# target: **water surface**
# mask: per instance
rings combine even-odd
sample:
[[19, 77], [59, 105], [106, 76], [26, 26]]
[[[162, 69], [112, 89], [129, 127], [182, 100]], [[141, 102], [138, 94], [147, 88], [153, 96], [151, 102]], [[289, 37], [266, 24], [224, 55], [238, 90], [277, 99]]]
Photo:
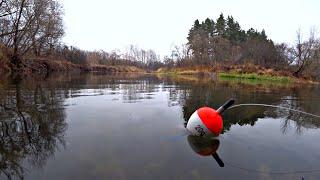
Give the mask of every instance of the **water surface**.
[[[236, 103], [260, 103], [278, 105], [320, 115], [320, 88], [316, 86], [251, 82], [220, 81], [202, 77], [159, 77], [148, 75], [123, 74], [109, 75], [77, 74], [79, 75], [55, 75], [45, 78], [18, 80], [0, 79], [0, 179], [7, 179], [155, 179], [320, 179], [320, 128], [320, 119], [315, 117], [280, 108], [248, 106], [236, 107], [225, 112], [223, 134], [218, 138], [199, 138], [188, 135], [184, 127], [191, 114], [199, 107], [206, 106], [217, 108], [230, 97], [236, 98]], [[216, 158], [221, 160], [225, 167], [220, 166]]]

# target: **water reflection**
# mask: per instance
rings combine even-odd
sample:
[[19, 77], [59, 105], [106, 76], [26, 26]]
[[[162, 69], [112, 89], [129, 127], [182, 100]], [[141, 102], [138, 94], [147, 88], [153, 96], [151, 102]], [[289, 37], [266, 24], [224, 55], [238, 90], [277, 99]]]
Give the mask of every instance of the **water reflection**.
[[311, 129], [315, 129], [319, 128], [319, 116], [310, 114], [303, 111], [300, 111], [298, 107], [287, 106], [281, 104], [276, 106], [272, 105], [256, 104], [243, 104], [245, 105], [236, 106], [233, 108], [229, 109], [229, 113], [226, 116], [225, 129], [230, 128], [233, 124], [244, 125], [249, 125], [254, 126], [256, 122], [260, 119], [261, 120], [266, 118], [270, 118], [277, 119], [282, 122], [280, 128], [282, 133], [285, 134], [292, 128], [294, 128], [296, 133], [301, 135], [303, 131], [302, 128]]
[[[310, 116], [280, 108], [254, 106], [233, 108], [223, 113], [224, 129], [220, 139], [206, 139], [190, 136], [182, 141], [159, 141], [160, 137], [176, 136], [194, 111], [203, 106], [217, 108], [231, 97], [235, 98], [237, 103], [263, 103], [283, 106], [316, 114], [320, 113], [319, 96], [320, 89], [318, 86], [304, 87], [294, 86], [253, 85], [242, 83], [220, 82], [204, 78], [155, 77], [150, 75], [122, 74], [114, 75], [71, 74], [50, 76], [46, 79], [26, 80], [19, 82], [10, 82], [0, 79], [0, 178], [13, 179], [55, 179], [59, 178], [72, 179], [105, 179], [109, 177], [116, 179], [192, 179], [233, 179], [242, 178], [253, 179], [266, 178], [256, 174], [244, 173], [238, 169], [230, 169], [230, 162], [242, 168], [263, 170], [264, 174], [271, 174], [272, 170], [287, 171], [317, 169], [320, 145], [313, 141], [319, 137], [320, 120]], [[212, 165], [212, 158], [197, 158], [194, 153], [213, 157], [220, 166]], [[277, 179], [298, 179], [286, 176]], [[40, 172], [39, 167], [45, 168], [44, 173]], [[68, 148], [64, 149], [66, 142], [68, 138]]]
[[218, 149], [220, 145], [220, 140], [213, 137], [202, 137], [191, 135], [190, 134], [187, 138], [190, 146], [193, 150], [196, 153], [202, 156], [212, 156], [216, 161], [219, 165], [220, 167], [224, 167], [224, 163], [223, 162], [220, 158], [217, 152]]
[[[320, 106], [317, 105], [318, 99], [318, 92], [320, 92], [320, 88], [317, 86], [312, 86], [307, 88], [303, 88], [298, 86], [286, 87], [278, 86], [274, 87], [270, 86], [255, 86], [244, 84], [216, 83], [208, 81], [186, 81], [175, 81], [174, 83], [180, 87], [189, 84], [189, 86], [183, 90], [178, 90], [173, 93], [170, 91], [170, 96], [169, 100], [177, 102], [182, 106], [183, 117], [185, 121], [184, 124], [186, 126], [188, 120], [194, 111], [201, 107], [206, 106], [216, 108], [227, 99], [231, 97], [236, 99], [236, 104], [247, 103], [259, 103], [270, 104], [317, 114], [320, 110]], [[229, 131], [232, 125], [238, 124], [242, 126], [245, 125], [249, 125], [254, 126], [258, 119], [267, 117], [280, 118], [283, 123], [282, 130], [284, 134], [290, 126], [288, 124], [290, 120], [295, 122], [293, 125], [297, 133], [301, 133], [301, 127], [310, 128], [320, 128], [320, 122], [317, 118], [286, 109], [255, 106], [251, 106], [249, 107], [243, 107], [235, 108], [223, 114], [224, 120], [224, 127], [223, 132]], [[306, 94], [310, 94], [310, 96], [306, 96]]]
[[63, 101], [64, 97], [61, 94], [54, 90], [43, 89], [42, 85], [34, 82], [30, 85], [19, 82], [14, 82], [12, 86], [7, 89], [1, 89], [0, 108], [0, 177], [10, 179], [24, 179], [27, 168], [22, 164], [26, 161], [36, 167], [41, 167], [45, 165], [47, 159], [55, 153], [61, 145], [64, 146], [65, 142], [64, 138], [67, 127], [63, 105]]

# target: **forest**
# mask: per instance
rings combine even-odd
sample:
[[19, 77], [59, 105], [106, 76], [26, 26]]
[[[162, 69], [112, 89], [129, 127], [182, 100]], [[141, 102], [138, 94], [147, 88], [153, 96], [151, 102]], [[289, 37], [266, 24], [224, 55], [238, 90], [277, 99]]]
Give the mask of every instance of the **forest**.
[[297, 31], [296, 43], [292, 45], [282, 43], [278, 44], [269, 39], [264, 30], [259, 31], [253, 28], [247, 30], [243, 30], [238, 22], [231, 16], [226, 17], [221, 13], [216, 21], [208, 18], [201, 22], [196, 20], [190, 30], [187, 38], [188, 42], [185, 46], [177, 47], [172, 52], [172, 58], [165, 58], [165, 64], [171, 67], [190, 67], [200, 65], [211, 66], [215, 66], [223, 64], [228, 66], [252, 64], [267, 68], [289, 72], [296, 77], [307, 76], [316, 79], [320, 76], [319, 66], [320, 48], [320, 39], [317, 39], [315, 30], [311, 28], [310, 34], [307, 40], [303, 40], [301, 30]]
[[103, 50], [95, 51], [91, 51], [83, 50], [73, 46], [66, 46], [62, 40], [64, 33], [64, 29], [63, 18], [64, 14], [61, 2], [57, 0], [0, 0], [0, 72], [4, 72], [19, 73], [27, 70], [32, 71], [36, 71], [40, 66], [35, 64], [43, 63], [47, 66], [52, 62], [66, 63], [75, 67], [106, 66], [133, 66], [148, 71], [155, 71], [161, 68], [171, 69], [178, 68], [191, 68], [204, 67], [213, 68], [219, 66], [247, 65], [248, 64], [271, 69], [278, 71], [284, 71], [288, 75], [294, 77], [303, 77], [315, 80], [320, 78], [319, 63], [320, 65], [320, 42], [315, 29], [311, 29], [307, 38], [302, 38], [302, 33], [298, 29], [295, 39], [294, 44], [276, 43], [269, 38], [264, 30], [259, 30], [252, 28], [246, 30], [242, 29], [238, 21], [234, 19], [232, 15], [225, 16], [222, 12], [216, 20], [207, 18], [203, 21], [195, 20], [186, 37], [188, 43], [175, 46], [168, 55], [162, 58], [153, 50], [145, 50], [133, 45], [128, 46], [123, 52], [117, 51], [107, 52]]

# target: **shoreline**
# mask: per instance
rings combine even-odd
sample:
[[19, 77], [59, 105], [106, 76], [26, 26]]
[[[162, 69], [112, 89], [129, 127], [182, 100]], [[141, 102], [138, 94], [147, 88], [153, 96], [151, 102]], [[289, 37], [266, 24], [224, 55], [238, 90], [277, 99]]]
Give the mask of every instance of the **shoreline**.
[[11, 75], [16, 76], [16, 75], [24, 77], [39, 75], [46, 75], [58, 72], [66, 73], [73, 72], [89, 72], [106, 74], [111, 73], [140, 73], [160, 75], [179, 76], [205, 76], [223, 79], [224, 80], [234, 80], [261, 81], [272, 83], [295, 83], [320, 84], [320, 82], [303, 77], [299, 78], [294, 77], [289, 71], [277, 71], [273, 69], [269, 69], [250, 64], [242, 65], [231, 65], [201, 66], [181, 68], [160, 68], [154, 71], [145, 70], [135, 66], [115, 65], [82, 64], [76, 64], [68, 61], [62, 60], [33, 59], [32, 59], [24, 60], [22, 70], [12, 72], [0, 67], [0, 75]]
[[[271, 82], [278, 83], [297, 83], [304, 84], [302, 83], [313, 84], [320, 84], [320, 82], [309, 79], [303, 77], [299, 78], [293, 77], [295, 76], [290, 75], [290, 72], [284, 71], [276, 71], [272, 69], [259, 69], [262, 67], [254, 67], [259, 70], [248, 70], [244, 68], [234, 67], [216, 67], [212, 69], [208, 68], [199, 67], [199, 68], [192, 68], [170, 69], [160, 69], [154, 73], [159, 75], [182, 76], [193, 76], [197, 75], [202, 76], [208, 76], [218, 78], [225, 80], [240, 80], [259, 81], [263, 81], [273, 83]], [[248, 66], [254, 66], [253, 64]]]
[[[73, 63], [63, 60], [55, 60], [35, 59], [29, 60], [24, 60], [21, 69], [17, 70], [12, 70], [5, 68], [0, 67], [0, 74], [9, 75], [33, 76], [39, 74], [41, 75], [46, 74], [60, 72], [66, 73], [71, 72], [88, 72], [111, 73], [144, 73], [144, 70], [135, 66], [113, 65], [86, 64], [77, 64]], [[7, 64], [2, 66], [5, 67], [10, 65]]]

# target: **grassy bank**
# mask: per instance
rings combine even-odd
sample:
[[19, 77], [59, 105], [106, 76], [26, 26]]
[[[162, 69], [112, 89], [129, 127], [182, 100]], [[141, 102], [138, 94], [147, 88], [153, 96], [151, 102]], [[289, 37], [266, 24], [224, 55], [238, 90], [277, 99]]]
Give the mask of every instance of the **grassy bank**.
[[198, 67], [188, 68], [169, 68], [171, 69], [165, 68], [161, 68], [159, 69], [154, 73], [159, 74], [178, 75], [190, 75], [205, 74], [209, 74], [211, 73], [211, 69], [209, 67], [197, 66]]
[[319, 84], [318, 82], [313, 80], [310, 78], [303, 77], [299, 78], [294, 77], [289, 70], [277, 70], [269, 68], [262, 67], [257, 65], [250, 64], [236, 65], [227, 65], [219, 64], [214, 66], [201, 66], [181, 68], [161, 68], [156, 71], [156, 74], [160, 74], [175, 75], [175, 76], [182, 75], [202, 75], [212, 77], [217, 77], [225, 81], [227, 80], [234, 81], [249, 81], [255, 83], [264, 83], [268, 82], [273, 83], [304, 83]]
[[260, 75], [256, 73], [233, 73], [225, 72], [222, 72], [218, 73], [218, 75], [220, 78], [239, 79], [258, 80], [265, 81], [274, 81], [278, 82], [289, 83], [295, 81], [290, 77], [280, 76], [264, 75]]

